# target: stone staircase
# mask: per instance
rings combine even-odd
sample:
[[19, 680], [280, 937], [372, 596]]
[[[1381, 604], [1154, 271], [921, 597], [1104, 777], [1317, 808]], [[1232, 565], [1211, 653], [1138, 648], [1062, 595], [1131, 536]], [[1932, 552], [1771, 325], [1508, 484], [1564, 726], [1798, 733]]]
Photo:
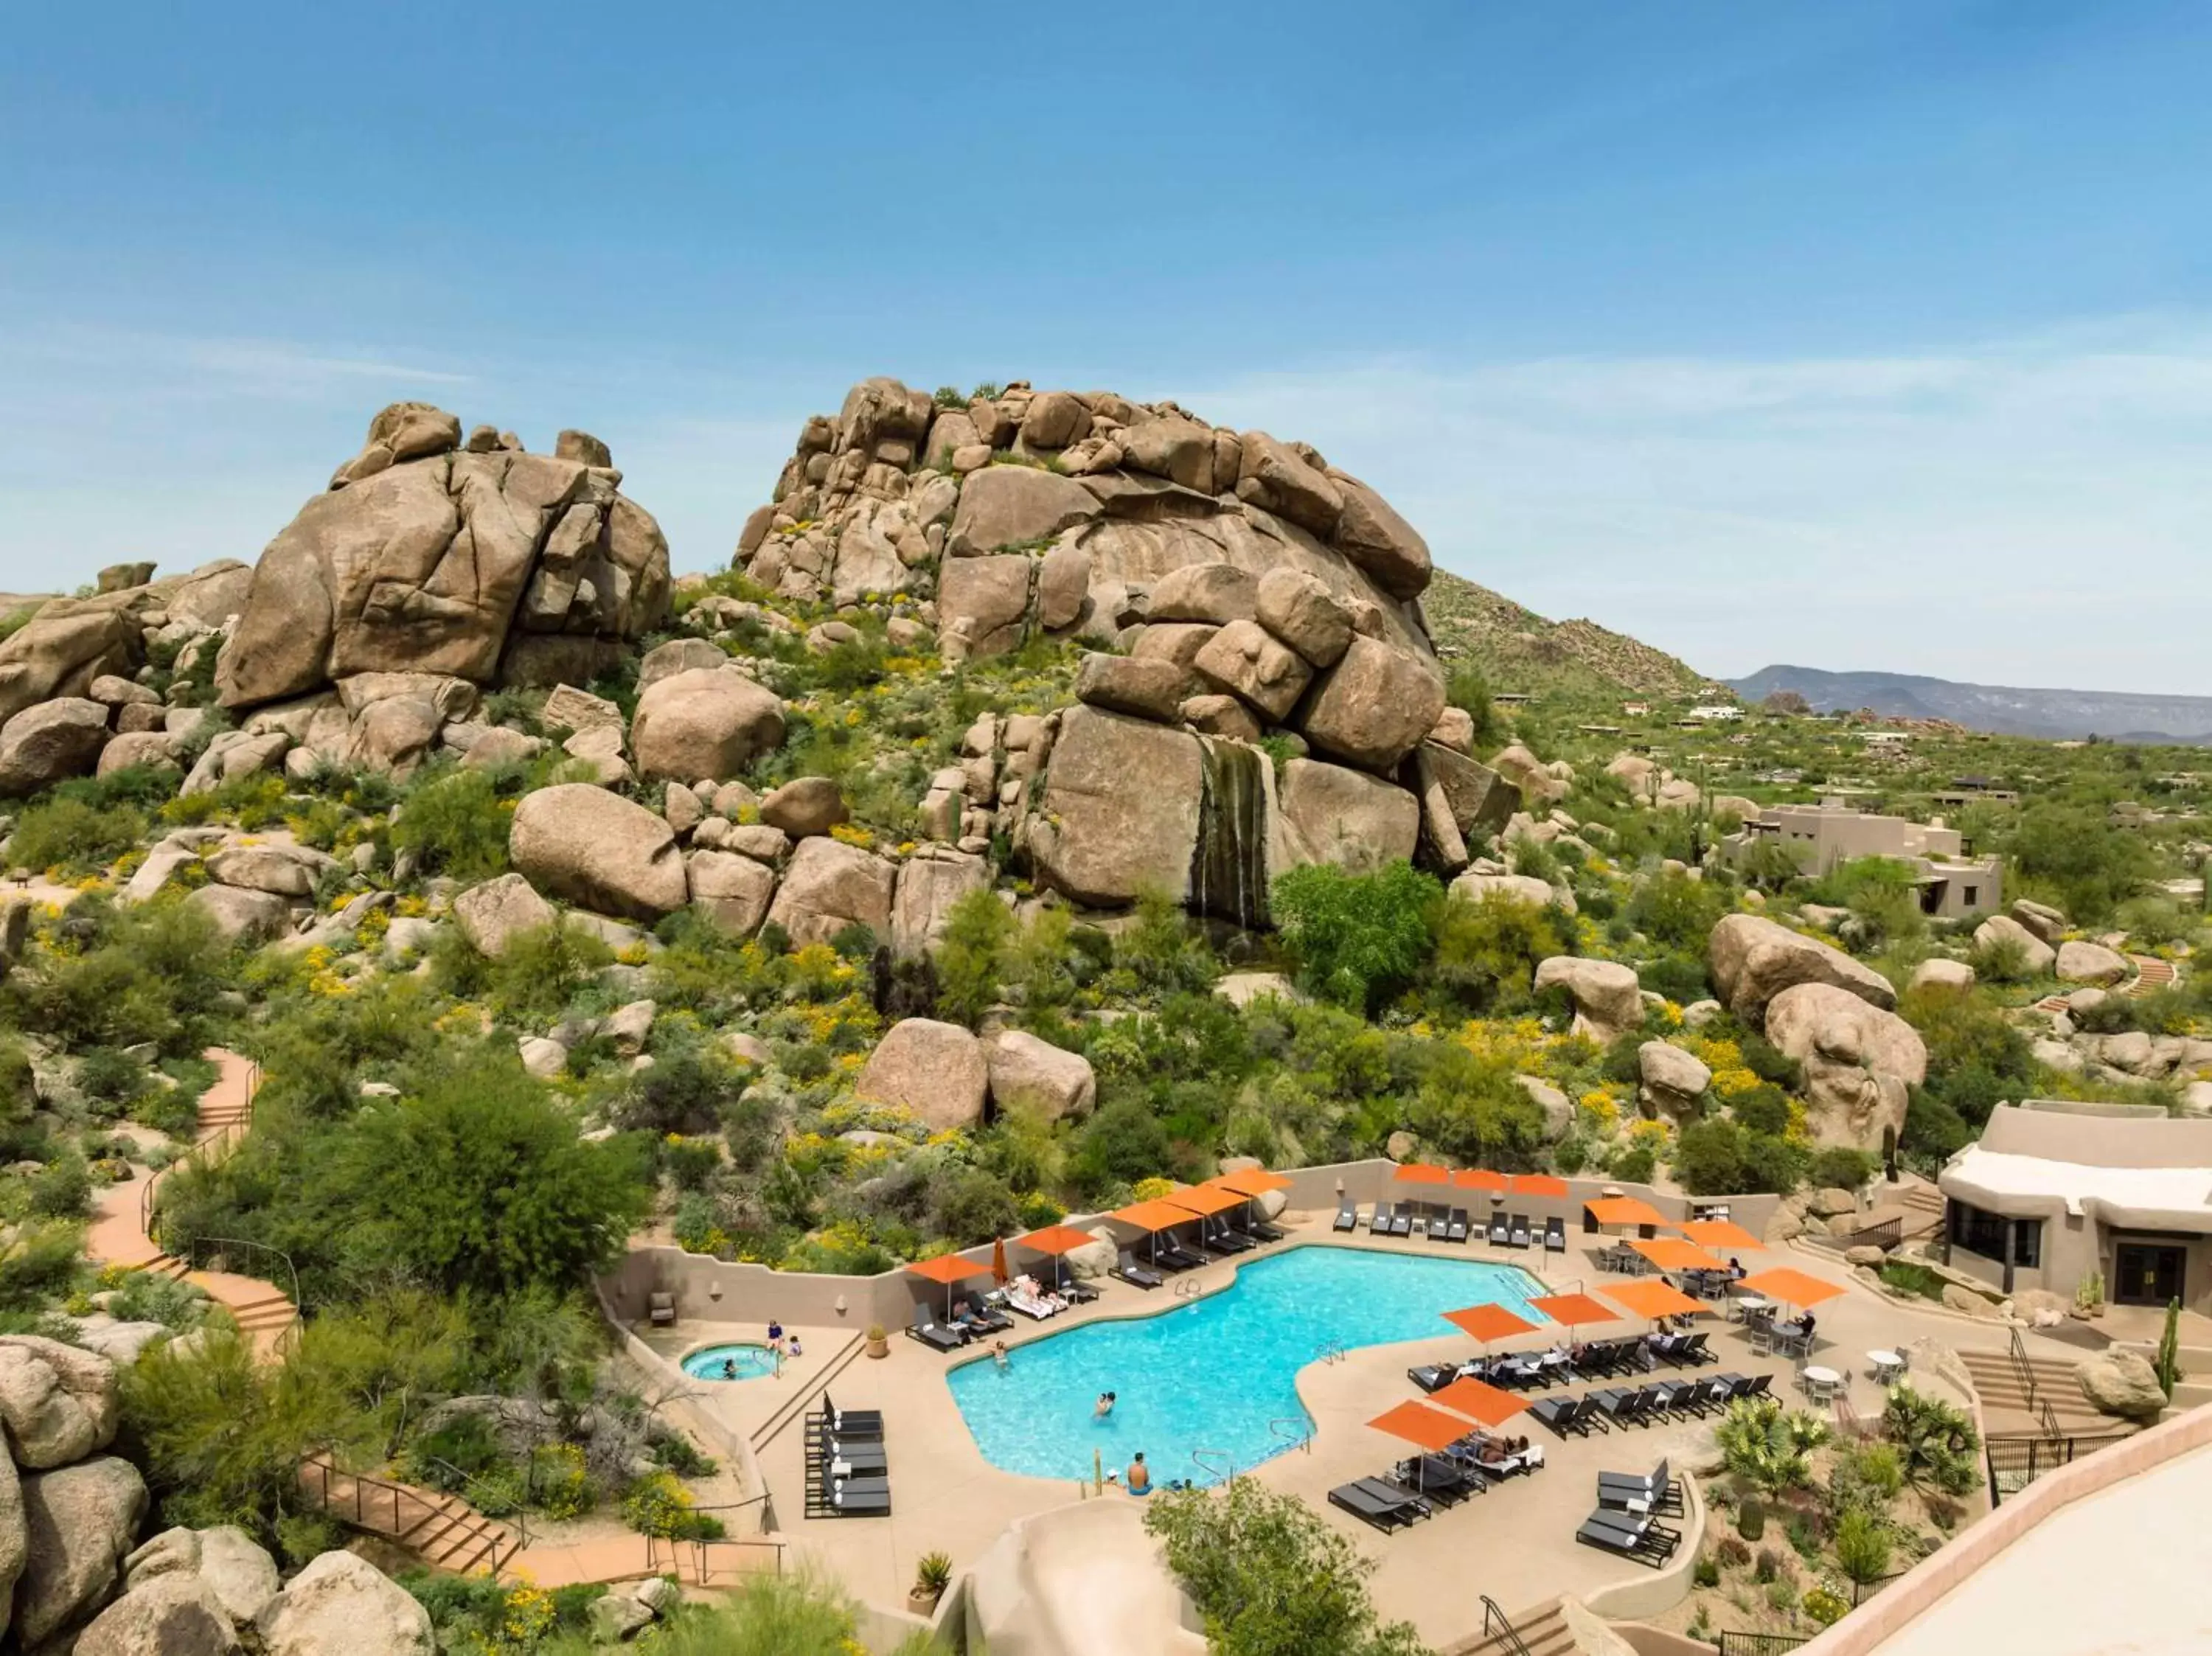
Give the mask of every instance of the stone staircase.
[[2027, 1357], [2027, 1377], [2021, 1374], [2021, 1361], [2007, 1350], [1967, 1350], [1960, 1351], [1982, 1404], [1986, 1428], [1992, 1435], [2041, 1435], [2054, 1430], [2057, 1436], [2101, 1435], [2114, 1430], [2114, 1422], [2094, 1409], [2083, 1394], [2071, 1361], [2042, 1356]]
[[1583, 1656], [1582, 1648], [1565, 1619], [1564, 1599], [1555, 1598], [1538, 1606], [1511, 1614], [1512, 1633], [1499, 1630], [1463, 1641], [1449, 1647], [1443, 1656]]
[[381, 1478], [343, 1472], [325, 1457], [310, 1456], [301, 1466], [301, 1484], [319, 1509], [350, 1528], [382, 1539], [416, 1556], [432, 1568], [458, 1574], [483, 1573], [496, 1575], [504, 1562], [520, 1550], [520, 1540], [507, 1526], [481, 1514], [459, 1498]]

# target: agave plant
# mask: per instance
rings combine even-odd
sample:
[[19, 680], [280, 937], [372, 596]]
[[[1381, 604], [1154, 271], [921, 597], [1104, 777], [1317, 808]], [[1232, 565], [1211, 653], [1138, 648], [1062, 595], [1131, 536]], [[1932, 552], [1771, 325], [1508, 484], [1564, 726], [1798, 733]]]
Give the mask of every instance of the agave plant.
[[1771, 1498], [1810, 1484], [1810, 1451], [1825, 1441], [1828, 1431], [1820, 1419], [1802, 1411], [1785, 1411], [1778, 1399], [1754, 1397], [1733, 1403], [1717, 1428], [1716, 1435], [1727, 1470], [1735, 1477]]

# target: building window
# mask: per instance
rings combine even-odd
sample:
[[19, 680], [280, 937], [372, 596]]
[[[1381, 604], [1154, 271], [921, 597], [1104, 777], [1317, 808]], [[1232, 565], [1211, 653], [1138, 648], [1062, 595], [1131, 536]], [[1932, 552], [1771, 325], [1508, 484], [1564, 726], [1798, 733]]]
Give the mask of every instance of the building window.
[[2033, 1268], [2039, 1268], [2042, 1223], [2041, 1220], [2021, 1219], [2013, 1221], [2013, 1247], [2012, 1262], [2018, 1265]]
[[1963, 903], [1966, 907], [1972, 908], [1978, 906], [1978, 887], [1969, 885], [1963, 888]]
[[2005, 1218], [1965, 1204], [1954, 1202], [1950, 1206], [1950, 1230], [1953, 1245], [1999, 1263], [2005, 1262], [2009, 1223]]

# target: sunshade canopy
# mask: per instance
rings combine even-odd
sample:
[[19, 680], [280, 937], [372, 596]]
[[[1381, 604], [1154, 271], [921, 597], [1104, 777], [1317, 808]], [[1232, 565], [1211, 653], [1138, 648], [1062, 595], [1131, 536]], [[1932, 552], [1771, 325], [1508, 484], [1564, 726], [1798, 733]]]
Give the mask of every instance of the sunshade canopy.
[[1449, 1182], [1451, 1174], [1439, 1165], [1417, 1163], [1401, 1164], [1393, 1174], [1394, 1180], [1405, 1183], [1442, 1184]]
[[1585, 1210], [1593, 1222], [1600, 1226], [1659, 1226], [1668, 1222], [1656, 1209], [1639, 1198], [1626, 1197], [1601, 1197], [1586, 1203]]
[[1054, 1225], [1034, 1231], [1016, 1239], [1016, 1246], [1056, 1257], [1097, 1240], [1088, 1233], [1067, 1225]]
[[1427, 1451], [1439, 1451], [1470, 1435], [1467, 1420], [1409, 1399], [1366, 1423], [1370, 1427], [1413, 1443]]
[[1685, 1237], [1705, 1247], [1714, 1249], [1761, 1250], [1764, 1247], [1763, 1240], [1743, 1226], [1726, 1219], [1707, 1219], [1685, 1222], [1676, 1227]]
[[1621, 1320], [1621, 1313], [1586, 1294], [1568, 1293], [1536, 1298], [1528, 1301], [1532, 1307], [1553, 1321], [1570, 1326]]
[[1148, 1232], [1156, 1232], [1190, 1222], [1196, 1216], [1190, 1210], [1174, 1204], [1164, 1198], [1140, 1202], [1111, 1213], [1109, 1217]]
[[1431, 1395], [1431, 1402], [1472, 1418], [1485, 1425], [1494, 1427], [1525, 1410], [1529, 1404], [1518, 1396], [1472, 1377], [1462, 1377]]
[[969, 1260], [957, 1253], [949, 1253], [909, 1264], [906, 1268], [908, 1271], [934, 1282], [948, 1285], [973, 1277], [991, 1276], [993, 1272], [991, 1265]]
[[1635, 1314], [1653, 1319], [1700, 1312], [1706, 1308], [1698, 1301], [1662, 1279], [1652, 1278], [1607, 1286], [1606, 1295]]
[[1200, 1186], [1179, 1190], [1161, 1199], [1165, 1203], [1184, 1210], [1189, 1216], [1210, 1216], [1243, 1206], [1249, 1198], [1244, 1195], [1215, 1186]]
[[1451, 1182], [1457, 1188], [1503, 1192], [1509, 1188], [1510, 1181], [1507, 1174], [1476, 1168], [1460, 1170], [1453, 1174]]
[[1511, 1187], [1513, 1193], [1534, 1197], [1565, 1198], [1570, 1193], [1565, 1180], [1553, 1175], [1536, 1174], [1522, 1174], [1512, 1176]]
[[1249, 1168], [1223, 1174], [1207, 1182], [1211, 1185], [1249, 1198], [1292, 1187], [1293, 1181], [1284, 1175], [1261, 1168]]
[[1845, 1292], [1844, 1288], [1789, 1267], [1780, 1267], [1745, 1277], [1736, 1285], [1739, 1290], [1780, 1301], [1805, 1309]]
[[1474, 1339], [1483, 1343], [1532, 1331], [1537, 1326], [1500, 1304], [1488, 1302], [1442, 1313], [1443, 1318]]
[[1662, 1271], [1714, 1271], [1725, 1269], [1725, 1262], [1694, 1243], [1679, 1238], [1634, 1239], [1627, 1246]]

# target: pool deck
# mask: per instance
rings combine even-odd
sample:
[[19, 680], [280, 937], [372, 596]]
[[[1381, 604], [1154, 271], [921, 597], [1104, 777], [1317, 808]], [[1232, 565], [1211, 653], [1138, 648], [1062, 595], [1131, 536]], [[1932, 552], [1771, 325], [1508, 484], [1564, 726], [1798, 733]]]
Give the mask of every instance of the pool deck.
[[[1393, 1404], [1420, 1395], [1404, 1374], [1410, 1364], [1470, 1357], [1474, 1344], [1444, 1328], [1437, 1337], [1355, 1350], [1301, 1371], [1297, 1390], [1316, 1425], [1310, 1447], [1267, 1460], [1254, 1473], [1266, 1485], [1297, 1495], [1380, 1563], [1371, 1586], [1383, 1614], [1412, 1621], [1430, 1644], [1443, 1648], [1480, 1630], [1483, 1595], [1511, 1611], [1650, 1575], [1646, 1569], [1573, 1542], [1599, 1470], [1646, 1471], [1698, 1422], [1560, 1439], [1526, 1416], [1507, 1428], [1546, 1447], [1547, 1466], [1387, 1538], [1326, 1503], [1326, 1491], [1412, 1452], [1364, 1424]], [[1077, 1483], [1004, 1473], [983, 1459], [942, 1377], [958, 1360], [894, 1332], [887, 1358], [847, 1360], [828, 1389], [842, 1407], [883, 1410], [895, 1512], [886, 1520], [808, 1520], [804, 1514], [803, 1432], [795, 1418], [757, 1449], [763, 1474], [774, 1494], [776, 1531], [874, 1604], [902, 1604], [921, 1554], [943, 1550], [962, 1568], [979, 1556], [1014, 1519], [1078, 1501]], [[1820, 1308], [1820, 1361], [1850, 1374], [1850, 1396], [1861, 1415], [1878, 1413], [1882, 1395], [1868, 1377], [1866, 1353], [1929, 1335], [1954, 1346], [2000, 1349], [2005, 1327], [1915, 1310], [1865, 1290], [1840, 1262], [1807, 1250], [1774, 1247], [1747, 1264], [1791, 1266], [1847, 1287]], [[1285, 1215], [1290, 1240], [1249, 1257], [1257, 1260], [1312, 1242], [1525, 1267], [1556, 1289], [1605, 1287], [1590, 1254], [1599, 1239], [1573, 1235], [1566, 1255], [1330, 1234], [1326, 1213]], [[810, 1356], [786, 1379], [702, 1386], [696, 1396], [734, 1429], [753, 1435], [807, 1378], [818, 1350], [830, 1365], [860, 1330], [803, 1330]], [[1006, 1334], [1009, 1346], [1108, 1318], [1151, 1314], [1176, 1307], [1176, 1281], [1213, 1293], [1234, 1280], [1235, 1262], [1218, 1261], [1149, 1293], [1108, 1278], [1098, 1303]], [[1772, 1373], [1775, 1392], [1799, 1405], [1791, 1360], [1756, 1355], [1741, 1329], [1717, 1316], [1699, 1319], [1722, 1362], [1697, 1372]], [[672, 1356], [712, 1340], [759, 1338], [757, 1326], [687, 1322], [651, 1336], [654, 1349]], [[2028, 1334], [2031, 1350], [2078, 1360], [2080, 1351]], [[1192, 1471], [1155, 1455], [1155, 1476], [1164, 1480]], [[1601, 1338], [1642, 1325], [1625, 1322], [1586, 1331]], [[1502, 1344], [1510, 1349], [1540, 1344], [1532, 1334]], [[1100, 1499], [1131, 1500], [1110, 1487]]]

